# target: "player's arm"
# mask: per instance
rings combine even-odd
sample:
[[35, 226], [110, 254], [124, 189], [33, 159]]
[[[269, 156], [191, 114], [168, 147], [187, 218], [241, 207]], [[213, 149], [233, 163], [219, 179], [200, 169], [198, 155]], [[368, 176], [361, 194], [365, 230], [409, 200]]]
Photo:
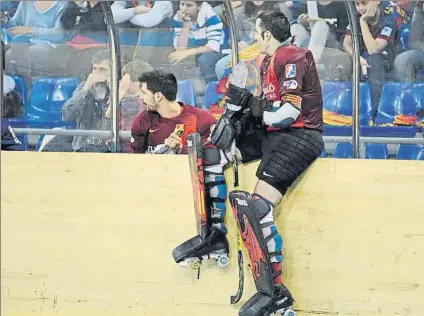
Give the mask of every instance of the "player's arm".
[[228, 91], [229, 103], [239, 105], [241, 109], [247, 107], [251, 108], [251, 112], [254, 117], [263, 117], [264, 123], [270, 126], [277, 126], [281, 128], [289, 127], [297, 118], [300, 114], [301, 96], [303, 75], [305, 71], [306, 65], [305, 58], [301, 58], [295, 62], [279, 64], [277, 61], [275, 67], [279, 79], [280, 93], [280, 100], [275, 101], [260, 98], [252, 95], [245, 89], [238, 88], [230, 84]]
[[139, 154], [145, 153], [147, 149], [147, 145], [148, 131], [150, 127], [150, 121], [146, 111], [145, 111], [138, 114], [135, 119], [132, 125], [131, 130], [131, 135], [130, 146], [133, 153], [141, 153]]
[[212, 126], [216, 124], [217, 122], [215, 116], [208, 111], [203, 110], [199, 110], [197, 125], [197, 130], [201, 136], [202, 142], [202, 144], [206, 143], [211, 133]]

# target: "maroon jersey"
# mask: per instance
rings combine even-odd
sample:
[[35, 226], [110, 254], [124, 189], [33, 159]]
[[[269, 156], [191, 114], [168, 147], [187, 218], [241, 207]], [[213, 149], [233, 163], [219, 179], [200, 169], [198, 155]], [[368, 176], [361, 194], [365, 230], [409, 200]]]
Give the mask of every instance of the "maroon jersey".
[[319, 130], [323, 130], [323, 103], [321, 86], [312, 53], [308, 50], [292, 45], [285, 45], [278, 48], [274, 55], [265, 57], [262, 63], [261, 70], [262, 96], [269, 100], [290, 102], [300, 108], [301, 113], [295, 123], [291, 127], [304, 128], [302, 127]]
[[199, 133], [202, 138], [202, 143], [205, 143], [209, 137], [211, 125], [216, 124], [216, 120], [214, 116], [206, 110], [200, 109], [180, 103], [182, 107], [182, 111], [180, 115], [174, 118], [162, 118], [157, 112], [145, 111], [137, 115], [133, 123], [131, 130], [132, 137], [131, 140], [131, 148], [134, 153], [144, 153], [147, 151], [151, 151], [157, 146], [164, 143], [164, 140], [172, 134], [177, 127], [181, 132], [181, 137], [183, 145], [182, 153], [187, 154], [187, 136], [192, 133]]

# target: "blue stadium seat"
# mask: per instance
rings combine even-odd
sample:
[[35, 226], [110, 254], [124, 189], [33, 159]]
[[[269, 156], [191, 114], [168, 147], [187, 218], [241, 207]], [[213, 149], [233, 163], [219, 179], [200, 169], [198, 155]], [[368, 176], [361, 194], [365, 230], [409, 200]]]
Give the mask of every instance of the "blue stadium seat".
[[[323, 87], [323, 97], [324, 101], [323, 106], [325, 110], [346, 116], [352, 116], [353, 112], [352, 99], [352, 82], [348, 81], [326, 81]], [[368, 126], [371, 116], [372, 106], [371, 89], [368, 83], [360, 83], [360, 126]], [[332, 126], [326, 125], [324, 128], [324, 135], [329, 136], [352, 136], [352, 128], [349, 126]]]
[[424, 160], [424, 145], [403, 144], [400, 144], [397, 152], [396, 159], [401, 160]]
[[333, 157], [336, 158], [353, 158], [353, 148], [351, 143], [337, 143], [335, 148]]
[[366, 159], [389, 159], [389, 155], [388, 148], [386, 144], [381, 144], [369, 143], [371, 144], [366, 144]]
[[218, 81], [212, 81], [214, 82], [209, 82], [206, 87], [203, 102], [203, 108], [209, 110], [211, 105], [217, 104], [221, 100], [224, 95], [217, 93], [217, 91]]
[[417, 108], [417, 104], [416, 97], [414, 94], [414, 87], [412, 83], [386, 82], [383, 88], [382, 93], [379, 104], [378, 113], [375, 122], [376, 125], [381, 124], [391, 124], [394, 120], [397, 115], [416, 115]]
[[[375, 125], [386, 124], [393, 124], [394, 120], [397, 115], [416, 115], [418, 106], [422, 97], [420, 92], [416, 92], [423, 88], [423, 84], [415, 85], [413, 83], [387, 82], [384, 86], [382, 91], [377, 116], [375, 120]], [[362, 136], [387, 137], [415, 137], [416, 131], [416, 126], [376, 126], [363, 130]]]
[[37, 78], [34, 82], [32, 94], [29, 107], [25, 115], [31, 125], [43, 126], [47, 128], [64, 125], [67, 124], [61, 120], [61, 110], [63, 105], [71, 96], [80, 83], [79, 78]]
[[179, 81], [178, 83], [178, 87], [177, 100], [191, 106], [196, 106], [196, 94], [194, 84], [189, 80], [185, 80], [183, 81]]
[[24, 107], [24, 109], [27, 103], [27, 90], [25, 82], [23, 78], [18, 76], [14, 76], [11, 78], [13, 78], [16, 84], [16, 89], [21, 95]]

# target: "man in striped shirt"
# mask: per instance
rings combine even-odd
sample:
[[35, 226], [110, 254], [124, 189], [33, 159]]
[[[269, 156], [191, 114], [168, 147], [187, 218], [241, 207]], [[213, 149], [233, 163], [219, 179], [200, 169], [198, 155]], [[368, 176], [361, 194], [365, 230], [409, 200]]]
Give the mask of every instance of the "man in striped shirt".
[[201, 77], [207, 82], [217, 80], [214, 69], [217, 61], [222, 57], [221, 51], [221, 47], [224, 37], [223, 28], [223, 24], [221, 20], [214, 11], [211, 5], [206, 2], [196, 1], [180, 1], [180, 8], [173, 20], [174, 36], [174, 47], [177, 50], [169, 55], [170, 61], [175, 64], [180, 62], [190, 56], [196, 56], [196, 62], [200, 69]]

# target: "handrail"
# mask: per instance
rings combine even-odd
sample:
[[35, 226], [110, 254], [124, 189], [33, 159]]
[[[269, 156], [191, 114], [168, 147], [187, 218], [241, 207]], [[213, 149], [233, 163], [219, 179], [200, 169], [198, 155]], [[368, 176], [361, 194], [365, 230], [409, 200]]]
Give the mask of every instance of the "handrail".
[[353, 59], [352, 96], [352, 104], [353, 108], [352, 115], [353, 120], [352, 129], [352, 136], [353, 158], [360, 158], [359, 141], [360, 130], [359, 115], [359, 89], [360, 67], [360, 58], [359, 35], [359, 29], [357, 23], [356, 14], [356, 10], [353, 1], [347, 1], [345, 2], [348, 15], [349, 21], [351, 28], [351, 32], [353, 48], [353, 54], [352, 59]]
[[119, 80], [121, 77], [121, 62], [119, 38], [116, 29], [110, 4], [108, 1], [101, 1], [101, 5], [105, 18], [109, 38], [110, 60], [110, 74], [111, 78], [110, 83], [112, 112], [112, 137], [113, 139], [111, 149], [112, 152], [120, 152], [119, 124], [120, 119], [119, 106]]

